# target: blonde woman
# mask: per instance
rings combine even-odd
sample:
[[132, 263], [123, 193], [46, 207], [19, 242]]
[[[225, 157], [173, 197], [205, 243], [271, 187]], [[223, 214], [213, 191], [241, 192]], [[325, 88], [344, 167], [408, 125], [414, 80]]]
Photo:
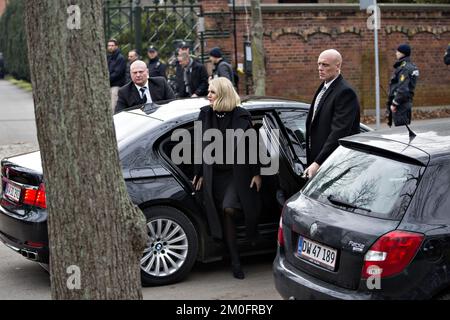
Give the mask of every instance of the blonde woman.
[[[237, 155], [233, 154], [233, 164], [226, 163], [226, 137], [232, 135], [225, 135], [225, 130], [253, 130], [250, 113], [246, 110], [240, 107], [241, 101], [232, 84], [227, 78], [221, 77], [210, 80], [208, 98], [210, 105], [202, 108], [198, 120], [202, 122], [203, 133], [210, 129], [219, 129], [223, 136], [223, 163], [219, 160], [209, 164], [204, 162], [196, 167], [193, 183], [195, 190], [199, 191], [203, 186], [203, 198], [212, 235], [216, 238], [224, 240], [230, 254], [233, 276], [242, 280], [245, 276], [241, 267], [238, 249], [237, 245], [235, 219], [238, 214], [243, 213], [245, 218], [247, 238], [252, 245], [257, 237], [257, 221], [260, 209], [259, 192], [261, 185], [260, 169], [258, 165], [252, 165], [248, 163], [241, 164], [236, 161]], [[203, 142], [202, 151], [209, 143]], [[249, 145], [245, 148], [249, 153]], [[235, 146], [240, 142], [235, 141]], [[250, 159], [247, 154], [245, 159]], [[238, 150], [234, 147], [234, 153]]]

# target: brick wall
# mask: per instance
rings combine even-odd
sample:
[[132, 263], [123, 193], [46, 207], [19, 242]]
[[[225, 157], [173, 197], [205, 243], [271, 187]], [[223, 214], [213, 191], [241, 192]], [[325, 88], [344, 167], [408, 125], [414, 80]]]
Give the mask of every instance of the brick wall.
[[[319, 4], [296, 4], [276, 5], [262, 5], [265, 40], [267, 79], [266, 94], [310, 101], [320, 82], [318, 78], [316, 62], [320, 52], [328, 48], [336, 48], [343, 56], [342, 74], [357, 89], [363, 109], [373, 109], [375, 104], [374, 55], [373, 32], [367, 28], [368, 13], [359, 11], [359, 5]], [[408, 42], [412, 47], [412, 60], [419, 67], [420, 73], [414, 106], [450, 105], [450, 67], [443, 65], [443, 55], [446, 47], [450, 42], [450, 5], [381, 5], [381, 29], [379, 33], [380, 67], [380, 84], [386, 90], [395, 58], [395, 50], [400, 43]], [[207, 33], [206, 50], [218, 45], [232, 58], [234, 52], [231, 11], [227, 0], [219, 1], [203, 1]], [[238, 63], [244, 63], [243, 43], [246, 38], [246, 17], [251, 24], [251, 18], [245, 15], [244, 6], [237, 6], [237, 33]], [[381, 92], [382, 108], [387, 97]]]
[[6, 7], [7, 1], [8, 0], [0, 0], [0, 17], [4, 12]]

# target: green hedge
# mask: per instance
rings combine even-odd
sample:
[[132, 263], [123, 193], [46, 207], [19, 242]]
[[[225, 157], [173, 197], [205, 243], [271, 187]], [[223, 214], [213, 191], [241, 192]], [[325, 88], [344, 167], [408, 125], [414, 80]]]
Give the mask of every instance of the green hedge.
[[27, 53], [27, 48], [24, 11], [25, 0], [10, 0], [3, 15], [0, 18], [0, 52], [3, 52], [6, 71], [17, 79], [22, 79], [30, 81], [30, 74]]

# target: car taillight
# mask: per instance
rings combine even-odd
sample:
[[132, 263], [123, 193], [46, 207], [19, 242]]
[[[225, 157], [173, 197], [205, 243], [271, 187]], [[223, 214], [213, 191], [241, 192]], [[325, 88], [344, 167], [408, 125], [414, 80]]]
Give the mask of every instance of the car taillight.
[[43, 183], [41, 183], [38, 189], [24, 188], [23, 203], [25, 204], [34, 206], [39, 207], [45, 209], [46, 207], [46, 202], [45, 187]]
[[38, 242], [29, 241], [25, 241], [25, 245], [30, 246], [28, 247], [38, 248], [42, 248], [46, 245], [44, 243]]
[[419, 249], [425, 235], [421, 234], [403, 231], [393, 231], [384, 235], [375, 242], [366, 254], [364, 260], [364, 265], [362, 271], [362, 278], [366, 279], [374, 275], [378, 275], [382, 278], [392, 276], [401, 272], [407, 267]]
[[284, 247], [284, 238], [283, 231], [282, 220], [282, 216], [280, 219], [278, 233], [278, 244], [280, 247]]

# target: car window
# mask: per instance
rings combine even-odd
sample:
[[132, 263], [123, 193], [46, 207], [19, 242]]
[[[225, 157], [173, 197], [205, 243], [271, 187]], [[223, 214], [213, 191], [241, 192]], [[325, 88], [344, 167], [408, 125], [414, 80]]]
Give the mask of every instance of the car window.
[[[262, 170], [269, 168], [270, 173], [262, 171], [262, 175], [265, 182], [271, 185], [264, 188], [275, 188], [275, 192], [283, 198], [287, 199], [300, 190], [304, 183], [304, 180], [299, 178], [304, 170], [303, 165], [295, 161], [295, 157], [283, 132], [280, 130], [279, 119], [275, 119], [275, 114], [271, 112], [267, 112], [262, 115], [261, 126], [256, 126], [259, 128], [260, 142], [264, 144], [264, 150], [266, 150], [270, 160], [270, 164], [262, 163]], [[267, 176], [271, 176], [274, 180], [269, 180]]]
[[360, 214], [395, 220], [400, 220], [409, 204], [423, 172], [422, 167], [347, 148], [340, 146], [323, 164], [317, 174], [305, 187], [302, 192], [309, 197], [330, 205], [336, 206], [342, 209]]
[[[282, 157], [278, 158], [282, 162], [287, 162], [287, 166], [291, 168], [292, 172], [297, 176], [301, 176], [304, 170], [304, 162], [300, 161], [296, 155], [291, 143], [289, 141], [285, 135], [284, 130], [278, 123], [278, 120], [275, 119], [274, 114], [269, 113], [264, 116], [263, 122], [263, 127], [268, 137], [262, 137], [262, 142], [266, 145], [266, 149], [272, 158], [279, 157], [278, 150], [281, 152]], [[273, 134], [276, 133], [276, 136]]]
[[446, 162], [428, 168], [422, 180], [420, 189], [416, 194], [412, 206], [414, 206], [415, 210], [411, 211], [411, 217], [417, 221], [432, 224], [448, 224], [450, 221], [449, 207], [450, 209], [450, 179], [450, 164]]
[[[275, 143], [273, 147], [276, 151], [279, 148], [292, 167], [293, 165], [293, 159], [295, 159], [295, 155], [292, 154], [292, 150], [289, 148], [288, 143], [285, 136], [280, 132], [279, 127], [276, 123], [275, 119], [273, 119], [271, 115], [267, 115], [263, 120], [263, 126], [269, 135], [271, 143]], [[276, 129], [278, 131], [276, 137], [273, 135]], [[271, 148], [267, 148], [270, 154]]]
[[289, 138], [294, 148], [297, 158], [303, 159], [306, 155], [306, 146], [305, 131], [306, 133], [305, 125], [307, 116], [307, 112], [302, 110], [296, 109], [290, 109], [286, 110], [282, 109], [278, 109], [277, 111], [280, 118], [282, 122], [286, 128], [288, 132]]

